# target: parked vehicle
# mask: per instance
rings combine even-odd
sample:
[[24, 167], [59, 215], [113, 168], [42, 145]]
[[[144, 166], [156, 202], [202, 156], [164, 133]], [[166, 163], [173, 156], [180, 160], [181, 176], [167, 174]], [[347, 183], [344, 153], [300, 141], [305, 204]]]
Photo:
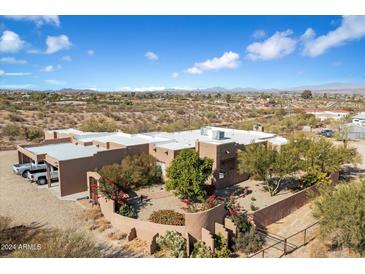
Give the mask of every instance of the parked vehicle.
[[325, 128], [321, 130], [319, 134], [325, 137], [329, 137], [327, 138], [333, 137], [334, 133], [334, 131], [330, 129]]
[[13, 167], [13, 171], [16, 175], [20, 175], [24, 178], [27, 178], [27, 175], [28, 171], [33, 170], [41, 170], [46, 168], [46, 164], [43, 162], [36, 163], [34, 162], [30, 162], [32, 163], [14, 164]]
[[[28, 171], [28, 175], [27, 177], [30, 181], [35, 182], [39, 185], [43, 185], [47, 184], [47, 170], [45, 169], [42, 169], [38, 170], [32, 170]], [[57, 181], [58, 179], [58, 169], [52, 166], [51, 167], [50, 173], [51, 181]]]

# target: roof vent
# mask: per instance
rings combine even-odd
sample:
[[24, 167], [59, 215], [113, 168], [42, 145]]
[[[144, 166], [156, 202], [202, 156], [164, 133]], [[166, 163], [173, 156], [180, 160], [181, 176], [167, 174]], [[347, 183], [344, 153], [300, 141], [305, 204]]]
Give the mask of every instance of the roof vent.
[[216, 140], [220, 140], [224, 139], [224, 131], [214, 130], [212, 132], [212, 139]]

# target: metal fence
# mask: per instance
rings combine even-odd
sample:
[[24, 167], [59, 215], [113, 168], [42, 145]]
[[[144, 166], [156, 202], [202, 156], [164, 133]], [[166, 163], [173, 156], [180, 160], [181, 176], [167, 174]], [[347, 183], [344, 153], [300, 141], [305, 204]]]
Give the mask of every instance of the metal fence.
[[252, 254], [247, 257], [252, 258], [263, 258], [267, 257], [274, 258], [279, 258], [284, 256], [305, 245], [311, 241], [318, 235], [319, 227], [319, 223], [317, 222], [287, 237], [281, 237], [281, 236], [266, 232], [262, 230], [258, 230], [260, 234], [262, 234], [265, 240], [267, 246], [257, 252]]

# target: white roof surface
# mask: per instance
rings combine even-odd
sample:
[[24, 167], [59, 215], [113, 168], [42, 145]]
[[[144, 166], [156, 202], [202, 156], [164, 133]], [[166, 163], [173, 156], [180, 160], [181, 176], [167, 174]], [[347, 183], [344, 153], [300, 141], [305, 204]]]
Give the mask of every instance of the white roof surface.
[[152, 136], [151, 136], [144, 134], [129, 134], [121, 132], [118, 132], [114, 133], [106, 133], [102, 135], [89, 135], [77, 136], [76, 139], [77, 139], [84, 142], [92, 141], [107, 142], [111, 142], [127, 146], [130, 146], [142, 144], [155, 143], [166, 141], [169, 141], [165, 138], [163, 138]]
[[[249, 131], [226, 128], [214, 127], [206, 127], [201, 129], [175, 132], [152, 132], [136, 134], [129, 134], [121, 132], [107, 133], [97, 133], [83, 132], [75, 136], [74, 138], [81, 141], [86, 142], [96, 141], [105, 143], [108, 142], [112, 142], [126, 146], [130, 146], [144, 144], [157, 144], [155, 146], [172, 150], [178, 150], [195, 147], [196, 141], [204, 142], [214, 144], [236, 143], [246, 145], [253, 143], [268, 141], [274, 144], [279, 145], [286, 144], [288, 140], [275, 134], [267, 133], [256, 131]], [[224, 132], [224, 138], [220, 139], [214, 139], [212, 136], [214, 131]], [[74, 129], [69, 129], [73, 133]], [[202, 131], [206, 131], [203, 135]]]
[[277, 136], [274, 134], [255, 131], [248, 131], [225, 128], [215, 127], [207, 127], [206, 130], [220, 131], [224, 131], [224, 138], [219, 140], [214, 140], [211, 136], [203, 135], [200, 129], [194, 130], [175, 132], [170, 133], [168, 132], [156, 132], [146, 133], [144, 134], [166, 138], [171, 140], [171, 142], [166, 142], [155, 145], [158, 147], [169, 149], [176, 150], [195, 147], [195, 142], [197, 141], [209, 143], [214, 144], [222, 144], [235, 142], [236, 143], [246, 145], [253, 143], [262, 142], [271, 140], [279, 144], [286, 142], [285, 138]]
[[59, 160], [66, 160], [79, 158], [88, 157], [93, 155], [99, 151], [106, 150], [103, 148], [99, 148], [93, 145], [87, 146], [76, 145], [72, 143], [61, 143], [59, 144], [52, 144], [40, 146], [30, 147], [26, 147], [25, 149], [37, 155], [40, 154], [46, 154], [50, 156]]

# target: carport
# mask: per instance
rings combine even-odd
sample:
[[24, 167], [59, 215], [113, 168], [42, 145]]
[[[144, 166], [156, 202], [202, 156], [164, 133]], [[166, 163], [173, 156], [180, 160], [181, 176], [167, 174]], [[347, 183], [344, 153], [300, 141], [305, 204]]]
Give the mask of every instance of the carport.
[[[85, 146], [77, 145], [71, 142], [64, 143], [50, 144], [26, 147], [18, 147], [19, 161], [22, 162], [25, 160], [31, 159], [37, 162], [44, 161], [47, 168], [47, 179], [48, 187], [51, 188], [51, 178], [50, 174], [52, 166], [58, 169], [59, 193], [60, 196], [64, 196], [88, 190], [83, 188], [82, 175], [85, 166], [89, 168], [93, 169], [93, 156], [99, 151], [106, 150], [103, 148], [99, 148], [93, 145]], [[72, 160], [75, 164], [69, 164]], [[76, 161], [80, 164], [76, 164], [75, 161]]]
[[[55, 143], [32, 146], [18, 146], [19, 160], [20, 162], [25, 159], [32, 159], [36, 161], [44, 161], [47, 166], [47, 175], [48, 187], [51, 187], [51, 181], [50, 170], [52, 166], [58, 168], [58, 183], [57, 195], [62, 197], [84, 192], [86, 193], [88, 189], [87, 184], [87, 178], [86, 173], [89, 171], [94, 171], [105, 165], [116, 163], [119, 163], [123, 157], [127, 156], [127, 149], [125, 148], [106, 149], [106, 148], [89, 143], [88, 145], [82, 145], [70, 142], [64, 142], [60, 143]], [[52, 192], [57, 190], [52, 185]]]

